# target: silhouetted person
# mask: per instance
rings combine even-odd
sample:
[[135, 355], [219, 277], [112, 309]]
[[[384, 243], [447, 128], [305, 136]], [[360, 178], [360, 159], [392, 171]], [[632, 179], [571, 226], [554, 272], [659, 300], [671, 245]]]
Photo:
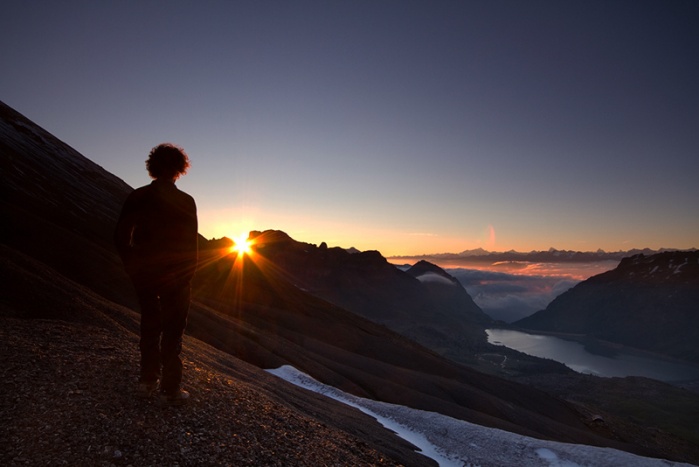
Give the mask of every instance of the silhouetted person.
[[198, 253], [196, 201], [175, 186], [175, 182], [190, 166], [188, 157], [182, 149], [172, 144], [161, 144], [152, 149], [146, 164], [149, 174], [154, 180], [151, 184], [137, 189], [130, 194], [124, 204], [115, 232], [116, 247], [136, 290], [141, 312], [140, 335], [141, 368], [137, 395], [148, 398], [157, 391], [160, 378], [160, 399], [164, 404], [178, 405], [185, 403], [190, 394], [180, 388], [182, 377], [181, 347], [190, 303], [191, 281], [196, 270]]

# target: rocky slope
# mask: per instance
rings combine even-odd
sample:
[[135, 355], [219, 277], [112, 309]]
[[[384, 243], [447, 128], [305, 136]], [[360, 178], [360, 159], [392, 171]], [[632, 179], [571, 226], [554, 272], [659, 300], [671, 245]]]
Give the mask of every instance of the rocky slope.
[[184, 354], [187, 386], [192, 395], [191, 404], [180, 408], [162, 408], [153, 400], [135, 399], [133, 393], [137, 370], [137, 336], [118, 326], [104, 327], [59, 320], [24, 320], [0, 317], [0, 355], [5, 363], [0, 371], [0, 411], [3, 421], [0, 425], [0, 463], [5, 466], [36, 465], [152, 465], [156, 466], [235, 465], [434, 465], [433, 461], [414, 452], [412, 446], [381, 427], [375, 420], [356, 410], [293, 386], [195, 339], [186, 338]]
[[699, 252], [674, 251], [660, 253], [648, 256], [641, 254], [626, 258], [613, 270], [587, 279], [555, 299], [546, 309], [512, 324], [517, 327], [538, 331], [584, 334], [593, 338], [646, 350], [693, 362], [699, 362]]

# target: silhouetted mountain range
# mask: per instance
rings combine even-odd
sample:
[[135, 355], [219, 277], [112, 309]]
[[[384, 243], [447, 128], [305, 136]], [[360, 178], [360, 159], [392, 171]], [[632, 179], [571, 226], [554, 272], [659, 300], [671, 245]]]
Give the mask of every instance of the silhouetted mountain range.
[[604, 341], [617, 343], [699, 363], [699, 251], [682, 252], [676, 251], [659, 253], [648, 256], [639, 254], [623, 259], [616, 269], [589, 278], [556, 298], [546, 309], [514, 323], [513, 326], [539, 331], [580, 334]]
[[[479, 372], [458, 361], [486, 361], [483, 328], [491, 322], [454, 278], [433, 264], [419, 263], [406, 272], [391, 265], [377, 252], [356, 253], [298, 242], [279, 231], [253, 232], [254, 254], [240, 258], [229, 253], [227, 240], [209, 241], [201, 237], [201, 264], [195, 280], [188, 335], [236, 357], [218, 363], [219, 367], [244, 372], [250, 385], [259, 380], [261, 394], [271, 395], [291, 410], [360, 439], [398, 464], [421, 465], [423, 460], [387, 432], [364, 433], [356, 420], [329, 405], [315, 405], [281, 381], [272, 389], [268, 377], [247, 367], [241, 360], [263, 369], [289, 364], [323, 382], [360, 396], [426, 410], [534, 437], [604, 446], [663, 457], [692, 458], [684, 440], [667, 447], [662, 436], [639, 431], [626, 438], [590, 419], [590, 409], [549, 395], [533, 387]], [[0, 317], [8, 326], [16, 319], [61, 320], [89, 332], [92, 327], [138, 334], [135, 297], [112, 243], [112, 233], [121, 204], [132, 188], [0, 102], [0, 142], [2, 181], [2, 274], [5, 290], [0, 308]], [[570, 375], [561, 365], [523, 358], [539, 371]], [[197, 344], [184, 351], [195, 352], [194, 360], [205, 359], [206, 346]], [[490, 356], [502, 367], [509, 352], [494, 350]]]
[[[377, 251], [350, 252], [338, 247], [328, 248], [324, 243], [319, 246], [295, 241], [279, 230], [263, 232], [251, 232], [250, 238], [255, 244], [254, 249], [282, 272], [286, 278], [298, 287], [313, 295], [389, 328], [457, 361], [466, 362], [473, 360], [474, 350], [486, 345], [485, 327], [493, 322], [474, 302], [460, 283], [439, 267], [426, 263], [418, 263], [406, 273], [392, 265]], [[438, 276], [442, 281], [430, 280]]]
[[[393, 256], [388, 259], [399, 260], [403, 258], [418, 259], [443, 263], [453, 262], [457, 261], [475, 263], [520, 262], [543, 263], [583, 263], [605, 261], [619, 261], [624, 258], [640, 254], [649, 255], [667, 251], [678, 251], [674, 249], [663, 248], [656, 250], [647, 248], [641, 249], [633, 249], [624, 251], [608, 252], [600, 249], [593, 252], [587, 252], [568, 250], [558, 250], [553, 248], [543, 251], [518, 252], [513, 250], [502, 252], [492, 252], [480, 248], [472, 250], [466, 250], [459, 253], [445, 253], [416, 256]], [[689, 251], [696, 251], [696, 249], [690, 249]]]

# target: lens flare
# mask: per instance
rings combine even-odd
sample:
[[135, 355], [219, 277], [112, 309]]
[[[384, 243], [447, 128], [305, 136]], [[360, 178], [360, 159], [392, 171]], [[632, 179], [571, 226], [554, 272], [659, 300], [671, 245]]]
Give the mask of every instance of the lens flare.
[[251, 253], [251, 249], [252, 243], [248, 238], [246, 234], [241, 234], [233, 238], [234, 243], [231, 248], [231, 253], [236, 253], [240, 257]]

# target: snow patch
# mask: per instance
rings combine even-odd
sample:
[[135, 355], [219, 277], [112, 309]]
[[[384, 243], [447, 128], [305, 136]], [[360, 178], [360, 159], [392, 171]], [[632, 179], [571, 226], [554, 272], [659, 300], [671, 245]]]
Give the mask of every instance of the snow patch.
[[565, 461], [561, 461], [556, 454], [552, 451], [548, 449], [544, 448], [540, 448], [535, 451], [538, 456], [543, 460], [548, 463], [549, 467], [581, 467], [577, 463]]

